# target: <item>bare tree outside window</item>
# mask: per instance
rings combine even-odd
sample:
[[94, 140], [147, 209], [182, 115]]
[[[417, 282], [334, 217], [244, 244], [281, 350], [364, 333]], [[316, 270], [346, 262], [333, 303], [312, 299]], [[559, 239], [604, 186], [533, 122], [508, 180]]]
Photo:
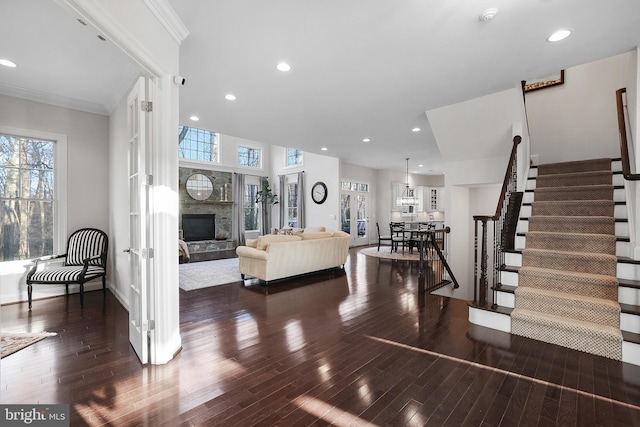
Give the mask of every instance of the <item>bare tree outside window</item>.
[[44, 140], [0, 134], [0, 261], [29, 259], [52, 254], [53, 250], [54, 220], [54, 164], [55, 142]]

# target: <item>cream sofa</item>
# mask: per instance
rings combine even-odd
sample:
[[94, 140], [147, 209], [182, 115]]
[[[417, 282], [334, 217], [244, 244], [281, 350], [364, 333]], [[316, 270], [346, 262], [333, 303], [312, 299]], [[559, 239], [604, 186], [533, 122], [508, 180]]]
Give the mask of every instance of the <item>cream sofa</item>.
[[239, 269], [243, 280], [248, 275], [262, 280], [266, 282], [318, 271], [344, 266], [348, 254], [350, 235], [341, 231], [310, 231], [306, 230], [293, 235], [266, 235], [254, 240], [248, 240], [246, 246], [237, 246], [236, 251], [239, 258]]

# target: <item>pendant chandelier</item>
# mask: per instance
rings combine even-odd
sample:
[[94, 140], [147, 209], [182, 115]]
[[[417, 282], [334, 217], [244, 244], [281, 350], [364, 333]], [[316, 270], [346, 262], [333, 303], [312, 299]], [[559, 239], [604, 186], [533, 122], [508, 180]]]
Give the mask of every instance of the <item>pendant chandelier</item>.
[[417, 205], [419, 200], [414, 196], [412, 191], [409, 186], [409, 158], [406, 158], [407, 166], [406, 185], [404, 190], [401, 196], [397, 198], [397, 206], [410, 206]]

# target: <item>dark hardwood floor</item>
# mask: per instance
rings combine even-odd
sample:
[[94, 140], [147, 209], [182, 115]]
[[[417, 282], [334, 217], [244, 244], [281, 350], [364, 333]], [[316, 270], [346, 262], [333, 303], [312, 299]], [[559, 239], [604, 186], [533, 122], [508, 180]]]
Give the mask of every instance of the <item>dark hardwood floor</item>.
[[86, 293], [84, 310], [79, 309], [77, 295], [35, 301], [30, 313], [26, 303], [1, 306], [2, 331], [51, 331], [59, 333], [1, 360], [1, 403], [69, 403], [72, 425], [157, 425], [289, 426], [362, 425], [395, 426], [442, 425], [459, 426], [538, 425], [585, 426], [640, 425], [640, 367], [634, 366], [469, 324], [466, 301], [418, 294], [418, 265], [363, 257], [353, 248], [344, 272], [317, 275], [282, 283], [267, 291], [259, 285], [237, 283], [180, 293], [182, 352], [166, 366], [141, 366], [128, 341], [127, 313], [109, 292], [104, 303], [101, 291]]

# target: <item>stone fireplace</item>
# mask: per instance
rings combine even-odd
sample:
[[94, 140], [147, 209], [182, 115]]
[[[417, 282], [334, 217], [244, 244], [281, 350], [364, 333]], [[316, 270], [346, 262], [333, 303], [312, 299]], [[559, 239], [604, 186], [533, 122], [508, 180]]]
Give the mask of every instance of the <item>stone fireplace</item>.
[[[236, 244], [232, 236], [233, 224], [233, 204], [231, 192], [232, 184], [232, 173], [187, 167], [179, 167], [179, 226], [181, 238], [187, 242], [192, 261], [198, 261], [234, 257]], [[195, 174], [203, 174], [211, 181], [211, 194], [202, 200], [197, 200], [187, 193], [187, 180]]]

